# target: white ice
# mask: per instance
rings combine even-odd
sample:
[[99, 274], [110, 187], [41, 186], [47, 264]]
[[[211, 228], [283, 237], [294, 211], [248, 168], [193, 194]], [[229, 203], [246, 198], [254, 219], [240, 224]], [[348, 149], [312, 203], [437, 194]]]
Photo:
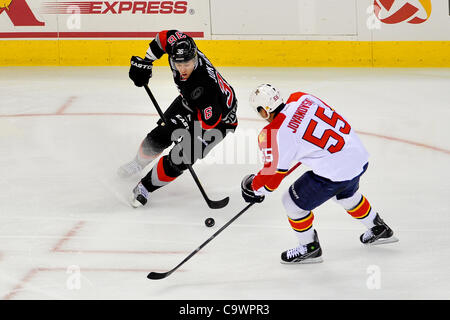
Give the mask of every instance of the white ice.
[[[133, 209], [126, 201], [139, 178], [123, 181], [116, 177], [117, 167], [133, 158], [141, 140], [153, 128], [158, 117], [145, 91], [134, 86], [128, 78], [128, 67], [2, 67], [0, 75], [0, 299], [272, 299], [450, 299], [450, 165], [450, 69], [244, 68], [218, 67], [224, 78], [235, 88], [238, 98], [240, 123], [236, 134], [227, 138], [205, 161], [194, 166], [209, 196], [214, 199], [231, 196], [230, 204], [223, 209], [213, 210], [207, 208], [188, 171], [164, 188], [155, 192], [146, 207]], [[277, 191], [260, 204], [253, 206], [171, 276], [163, 280], [153, 281], [146, 278], [148, 271], [169, 271], [208, 238], [245, 206], [240, 194], [240, 181], [244, 175], [259, 171], [261, 163], [252, 159], [256, 151], [257, 132], [265, 125], [248, 106], [248, 94], [256, 85], [267, 82], [279, 87], [285, 98], [294, 91], [304, 91], [316, 95], [331, 105], [350, 122], [371, 154], [369, 169], [361, 179], [360, 190], [395, 232], [401, 242], [375, 247], [363, 247], [358, 236], [365, 231], [364, 226], [331, 201], [315, 209], [315, 225], [323, 250], [324, 263], [309, 265], [284, 265], [279, 262], [280, 252], [295, 246], [297, 240], [286, 218], [281, 202], [281, 195], [307, 168], [301, 167], [286, 179]], [[177, 94], [170, 72], [166, 67], [156, 67], [150, 85], [163, 110]], [[216, 225], [209, 229], [203, 224], [206, 217], [214, 217]], [[231, 147], [240, 143], [245, 146], [234, 153]]]

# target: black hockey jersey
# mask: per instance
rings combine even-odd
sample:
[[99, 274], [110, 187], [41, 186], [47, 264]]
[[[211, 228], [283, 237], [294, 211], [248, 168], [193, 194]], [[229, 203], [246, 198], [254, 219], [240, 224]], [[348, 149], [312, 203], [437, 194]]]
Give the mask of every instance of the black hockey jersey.
[[205, 55], [199, 50], [197, 51], [198, 57], [198, 61], [192, 74], [185, 80], [181, 79], [180, 74], [171, 60], [172, 49], [176, 41], [190, 36], [176, 30], [166, 30], [158, 33], [154, 40], [151, 41], [146, 55], [146, 59], [155, 60], [161, 58], [166, 52], [169, 56], [169, 63], [173, 73], [174, 80], [180, 93], [183, 98], [183, 105], [193, 113], [194, 118], [198, 119], [204, 129], [212, 129], [219, 125], [229, 127], [235, 127], [237, 123], [236, 111], [237, 107], [237, 100], [234, 90], [226, 81], [214, 67]]

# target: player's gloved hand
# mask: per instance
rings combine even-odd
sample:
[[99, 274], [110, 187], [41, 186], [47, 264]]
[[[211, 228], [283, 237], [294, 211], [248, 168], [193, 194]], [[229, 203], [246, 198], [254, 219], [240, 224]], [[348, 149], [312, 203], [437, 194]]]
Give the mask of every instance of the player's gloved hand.
[[147, 84], [152, 75], [152, 65], [153, 61], [143, 59], [137, 56], [132, 56], [131, 60], [131, 64], [129, 72], [129, 78], [133, 81], [136, 86], [141, 87]]
[[256, 175], [252, 174], [244, 177], [241, 183], [242, 196], [247, 203], [260, 203], [265, 199], [265, 195], [256, 195], [251, 186], [253, 180], [255, 176]]
[[176, 115], [169, 119], [170, 125], [174, 127], [176, 129], [182, 129], [189, 130], [190, 128], [190, 126], [189, 119], [183, 115], [177, 114]]
[[185, 138], [186, 143], [188, 142], [186, 141], [191, 141], [191, 123], [188, 118], [182, 115], [178, 114], [176, 114], [167, 120], [168, 122], [168, 127], [171, 133], [171, 137], [172, 141], [178, 141]]

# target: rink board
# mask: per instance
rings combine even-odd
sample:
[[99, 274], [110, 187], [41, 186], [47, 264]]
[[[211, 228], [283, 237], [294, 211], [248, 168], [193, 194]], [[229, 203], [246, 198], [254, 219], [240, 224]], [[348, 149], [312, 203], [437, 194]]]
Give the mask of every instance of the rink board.
[[[319, 1], [303, 0], [285, 0], [282, 5], [276, 5], [271, 1], [248, 0], [244, 2], [236, 0], [144, 1], [46, 1], [14, 0], [0, 2], [0, 65], [11, 66], [57, 65], [66, 66], [126, 66], [132, 55], [144, 55], [149, 43], [159, 31], [167, 29], [179, 29], [193, 36], [198, 42], [199, 46], [216, 65], [228, 66], [357, 67], [450, 67], [449, 3], [445, 1], [417, 0], [360, 0], [323, 0]], [[167, 66], [167, 61], [163, 59], [158, 64]]]
[[[255, 66], [290, 67], [323, 66], [348, 67], [450, 67], [450, 41], [383, 41], [379, 42], [359, 41], [300, 41], [278, 40], [263, 41], [253, 40], [198, 40], [198, 46], [216, 65], [225, 66]], [[0, 65], [20, 65], [24, 66], [43, 65], [82, 66], [94, 65], [99, 66], [127, 66], [132, 55], [144, 56], [148, 44], [148, 40], [14, 40], [12, 41], [0, 41], [0, 51], [11, 53], [2, 57]], [[163, 66], [168, 65], [167, 59], [162, 59], [155, 64]]]

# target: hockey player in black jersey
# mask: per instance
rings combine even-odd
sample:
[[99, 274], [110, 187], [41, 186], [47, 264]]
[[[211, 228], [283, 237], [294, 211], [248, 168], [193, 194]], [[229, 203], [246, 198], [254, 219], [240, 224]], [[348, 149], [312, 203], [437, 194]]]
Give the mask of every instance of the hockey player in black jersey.
[[150, 44], [144, 59], [136, 56], [132, 56], [129, 76], [136, 86], [140, 87], [147, 84], [152, 75], [152, 63], [167, 53], [169, 57], [169, 65], [172, 70], [175, 83], [180, 93], [163, 114], [168, 123], [159, 120], [156, 126], [143, 140], [134, 159], [119, 168], [118, 173], [121, 177], [129, 177], [139, 173], [165, 150], [175, 142], [174, 146], [167, 155], [161, 157], [150, 171], [137, 185], [133, 190], [132, 206], [137, 207], [146, 204], [150, 193], [171, 182], [183, 173], [187, 169], [186, 163], [193, 164], [196, 160], [201, 159], [230, 132], [234, 132], [238, 123], [236, 115], [237, 101], [234, 89], [227, 83], [202, 52], [197, 47], [193, 39], [187, 35], [177, 30], [160, 31]]

